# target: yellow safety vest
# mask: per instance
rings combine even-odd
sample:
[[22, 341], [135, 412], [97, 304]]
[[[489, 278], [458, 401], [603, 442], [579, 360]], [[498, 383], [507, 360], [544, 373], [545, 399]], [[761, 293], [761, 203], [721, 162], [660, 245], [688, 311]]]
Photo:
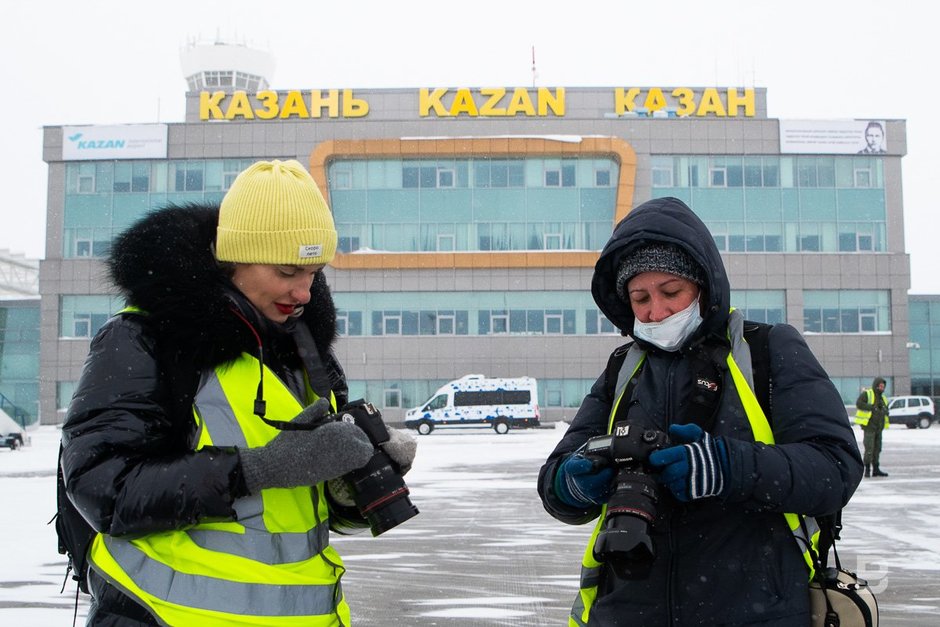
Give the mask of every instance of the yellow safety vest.
[[[733, 308], [729, 317], [728, 336], [733, 346], [726, 359], [732, 378], [751, 427], [756, 442], [774, 444], [774, 439], [771, 427], [753, 391], [753, 374], [749, 349], [743, 335], [743, 316]], [[603, 526], [607, 507], [605, 503], [583, 555], [578, 595], [572, 607], [568, 623], [569, 627], [586, 627], [591, 609], [596, 599], [602, 564], [594, 558], [594, 545]], [[809, 572], [809, 581], [813, 578], [815, 571], [810, 546], [818, 555], [819, 528], [814, 518], [787, 513], [784, 517], [802, 553]], [[630, 349], [618, 376], [615, 398], [609, 417], [608, 434], [612, 431], [615, 416], [629, 381], [634, 377], [646, 356], [645, 352], [633, 345]], [[801, 525], [801, 520], [805, 524], [806, 533]], [[745, 364], [743, 371], [739, 364]]]
[[[345, 570], [340, 557], [329, 544], [329, 516], [324, 483], [311, 487], [273, 488], [235, 500], [236, 521], [201, 523], [183, 530], [160, 532], [132, 540], [99, 533], [95, 538], [88, 557], [93, 568], [109, 582], [149, 609], [163, 625], [202, 627], [261, 626], [296, 627], [349, 626], [351, 616], [339, 582]], [[215, 446], [262, 447], [281, 432], [252, 415], [259, 370], [258, 359], [244, 353], [240, 358], [204, 374], [194, 400], [194, 414], [198, 427], [194, 449]], [[280, 419], [295, 416], [303, 407], [279, 378], [265, 366], [265, 398], [269, 415]]]
[[[871, 410], [861, 409], [857, 409], [854, 422], [862, 426], [867, 426], [871, 416]], [[873, 389], [868, 389], [866, 392], [868, 405], [872, 406], [875, 402], [875, 393]], [[889, 417], [887, 412], [885, 412], [883, 429], [887, 429], [889, 426]], [[888, 403], [888, 398], [883, 396], [886, 407]]]

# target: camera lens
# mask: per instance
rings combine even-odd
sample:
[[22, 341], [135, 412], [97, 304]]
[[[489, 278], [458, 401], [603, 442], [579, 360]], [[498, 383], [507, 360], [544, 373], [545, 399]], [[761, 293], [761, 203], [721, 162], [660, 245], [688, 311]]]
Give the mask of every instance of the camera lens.
[[417, 515], [419, 511], [410, 501], [408, 489], [402, 477], [392, 468], [390, 459], [383, 451], [376, 449], [375, 453], [366, 465], [345, 475], [352, 489], [356, 505], [360, 513], [368, 522], [373, 536], [377, 536], [386, 531]]
[[618, 473], [614, 491], [608, 502], [604, 525], [596, 541], [594, 549], [595, 558], [602, 562], [609, 562], [622, 579], [635, 579], [647, 577], [656, 553], [649, 532], [655, 518], [657, 495], [655, 480], [644, 472], [623, 468]]

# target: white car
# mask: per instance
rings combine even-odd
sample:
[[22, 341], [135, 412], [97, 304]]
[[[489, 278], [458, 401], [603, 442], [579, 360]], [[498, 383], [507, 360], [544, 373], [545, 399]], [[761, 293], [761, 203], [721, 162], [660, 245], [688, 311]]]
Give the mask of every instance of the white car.
[[892, 424], [904, 424], [909, 428], [918, 428], [925, 429], [930, 427], [935, 418], [935, 408], [933, 400], [926, 396], [898, 396], [890, 399], [889, 408], [889, 419]]

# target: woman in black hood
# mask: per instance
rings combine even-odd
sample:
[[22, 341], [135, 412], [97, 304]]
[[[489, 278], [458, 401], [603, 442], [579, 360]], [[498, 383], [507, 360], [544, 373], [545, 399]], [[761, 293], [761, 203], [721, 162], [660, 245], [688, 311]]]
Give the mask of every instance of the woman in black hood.
[[571, 612], [570, 625], [809, 625], [808, 558], [793, 532], [801, 518], [834, 513], [846, 504], [861, 479], [861, 458], [839, 394], [795, 327], [774, 324], [766, 337], [766, 352], [769, 395], [763, 408], [754, 395], [754, 372], [741, 315], [730, 308], [730, 286], [719, 252], [705, 225], [681, 200], [663, 197], [640, 205], [618, 224], [596, 263], [591, 291], [600, 309], [632, 341], [612, 352], [606, 368], [583, 401], [565, 436], [540, 470], [538, 490], [547, 512], [570, 525], [599, 519], [582, 561], [580, 590]]

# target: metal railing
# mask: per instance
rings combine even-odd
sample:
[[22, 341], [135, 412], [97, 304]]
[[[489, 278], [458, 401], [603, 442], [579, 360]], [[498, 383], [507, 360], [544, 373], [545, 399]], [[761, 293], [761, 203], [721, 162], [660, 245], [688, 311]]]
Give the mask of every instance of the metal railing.
[[27, 412], [16, 405], [0, 392], [0, 410], [4, 411], [15, 422], [23, 428], [25, 429], [28, 416]]

